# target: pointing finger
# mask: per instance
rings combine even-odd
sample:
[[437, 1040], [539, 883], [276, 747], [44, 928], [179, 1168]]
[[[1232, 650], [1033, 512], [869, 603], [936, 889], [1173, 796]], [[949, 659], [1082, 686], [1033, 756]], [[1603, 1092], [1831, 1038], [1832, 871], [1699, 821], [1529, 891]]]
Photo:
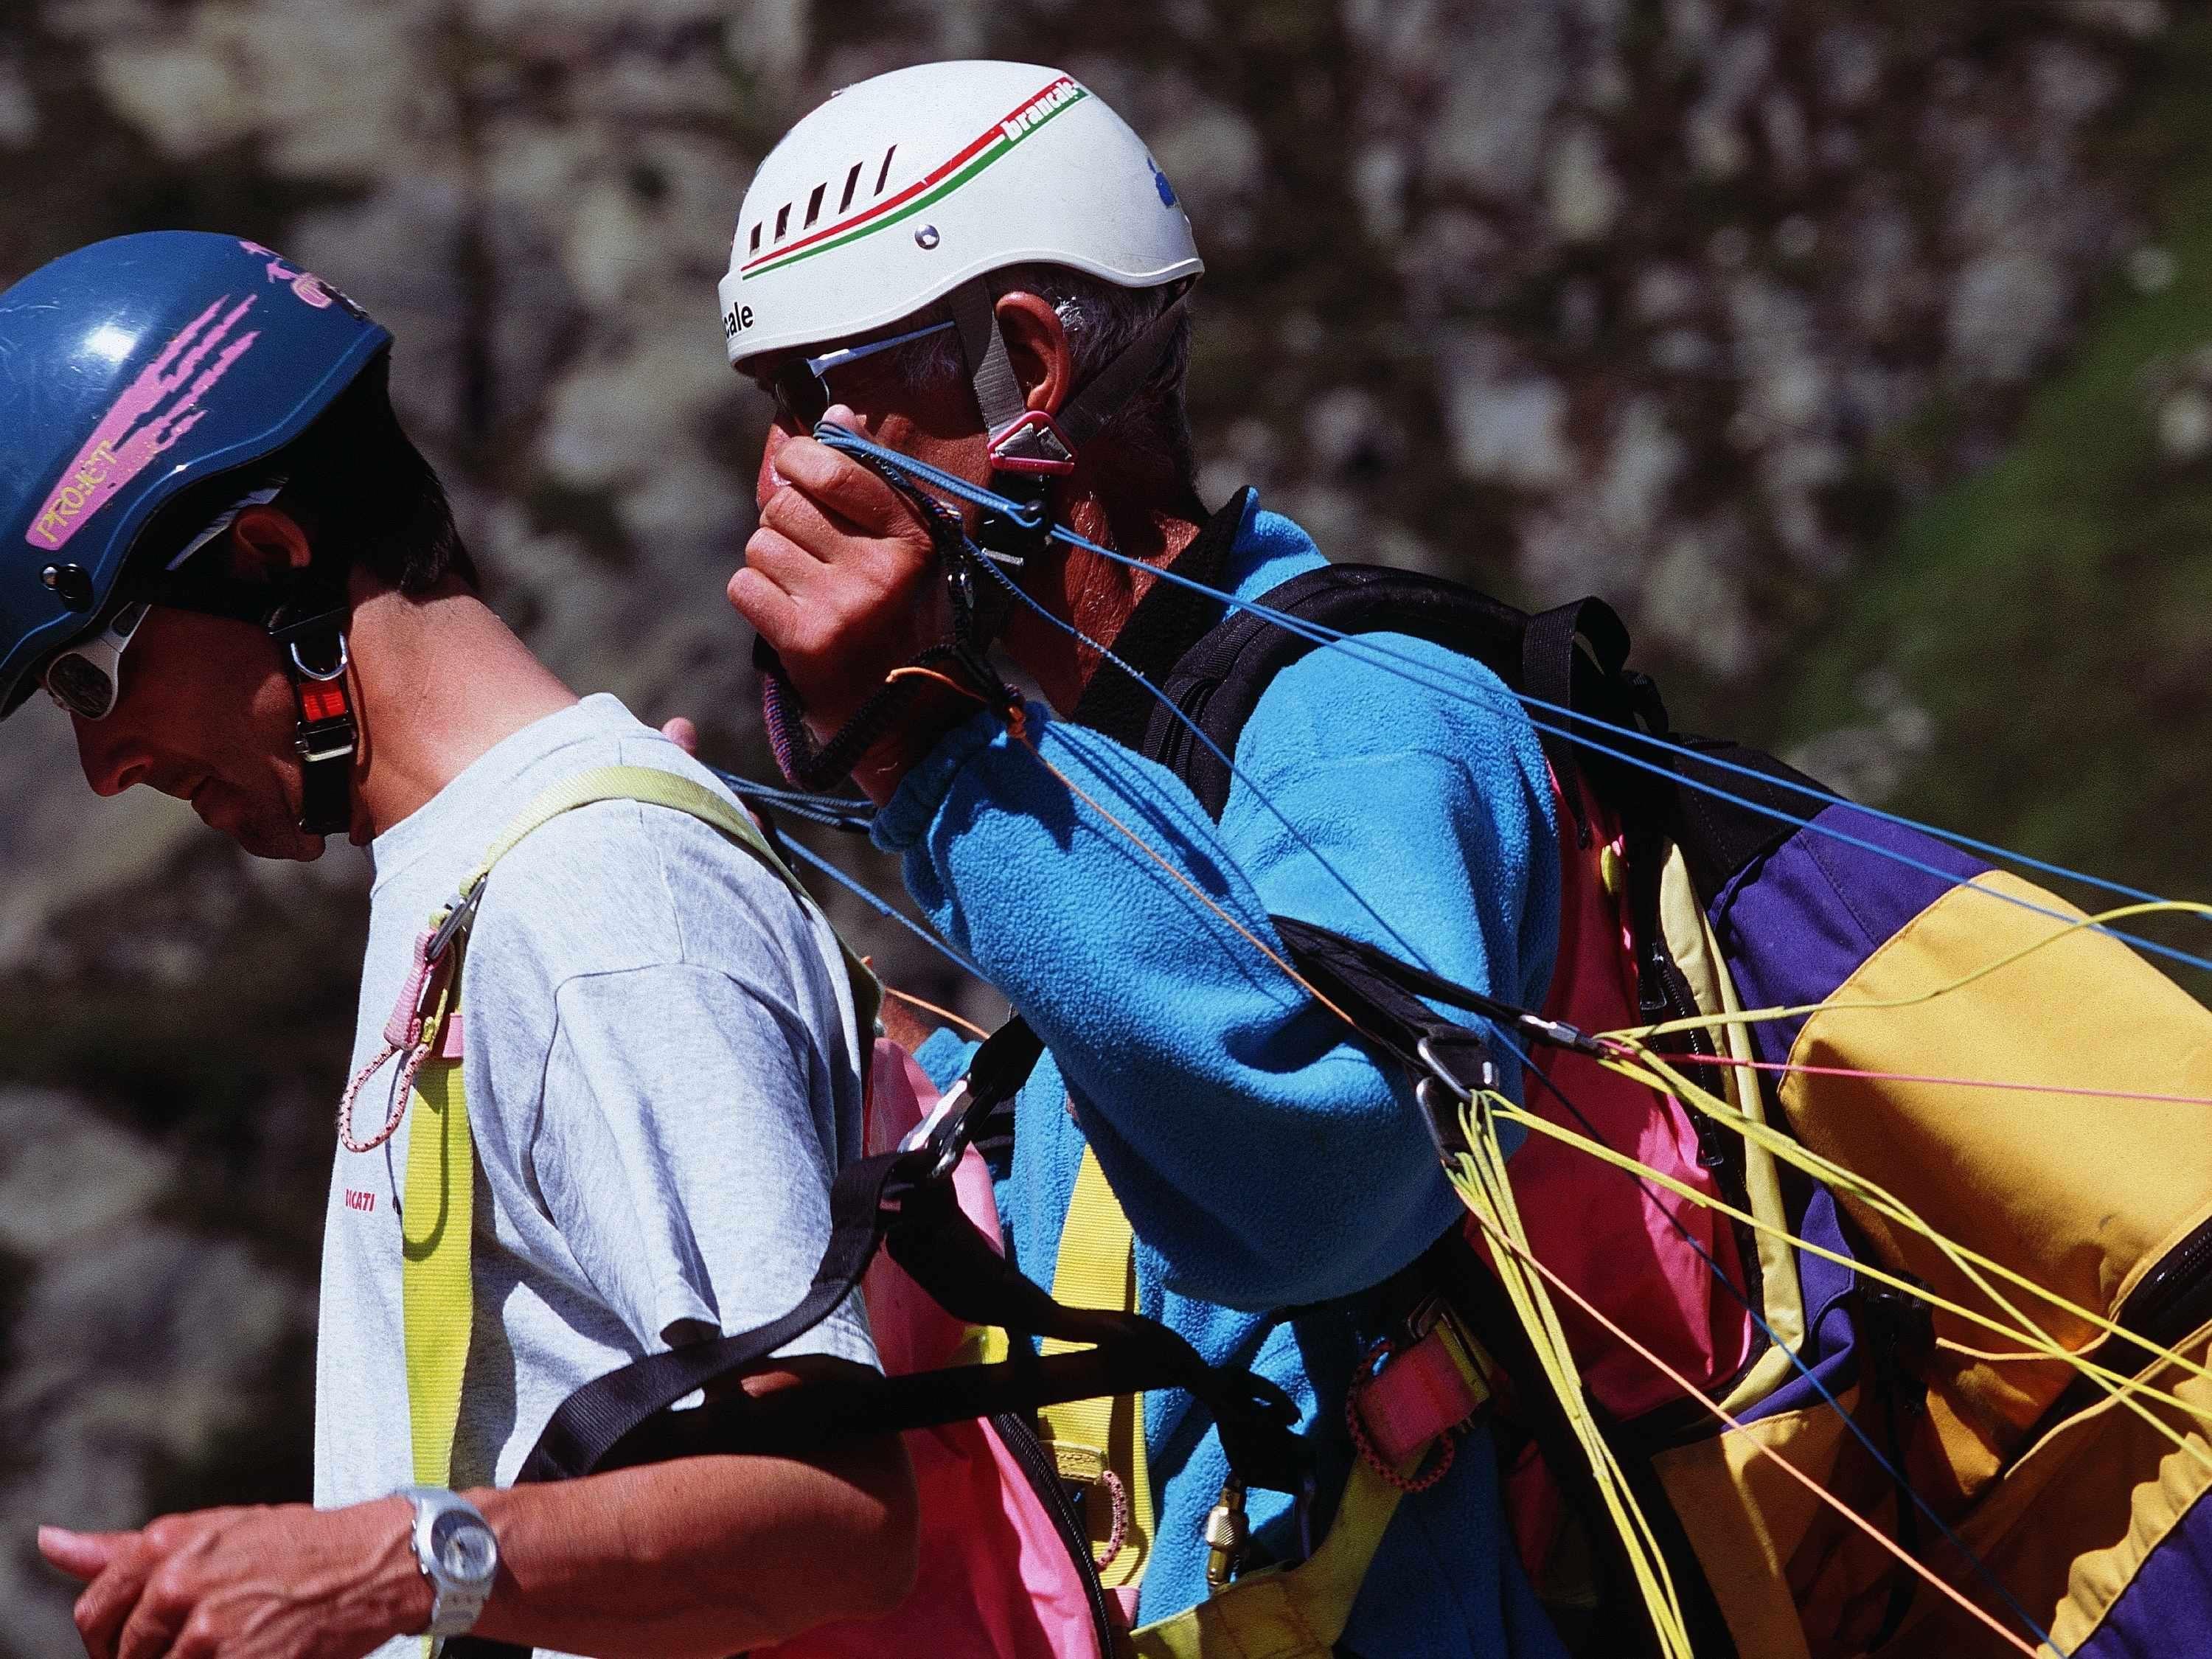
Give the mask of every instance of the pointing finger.
[[50, 1565], [77, 1580], [88, 1582], [104, 1570], [118, 1553], [137, 1541], [137, 1533], [81, 1533], [57, 1527], [40, 1527], [36, 1538], [40, 1553]]

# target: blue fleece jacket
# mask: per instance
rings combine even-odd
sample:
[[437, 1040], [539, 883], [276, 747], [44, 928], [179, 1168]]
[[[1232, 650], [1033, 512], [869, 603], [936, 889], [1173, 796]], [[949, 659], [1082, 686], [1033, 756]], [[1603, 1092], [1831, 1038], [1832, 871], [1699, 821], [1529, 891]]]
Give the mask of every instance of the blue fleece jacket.
[[[900, 854], [914, 898], [1038, 1030], [1048, 1051], [1018, 1100], [1015, 1160], [998, 1194], [1014, 1259], [1048, 1285], [1086, 1136], [1134, 1226], [1140, 1311], [1179, 1330], [1208, 1360], [1252, 1365], [1291, 1393], [1318, 1451], [1327, 1508], [1347, 1468], [1343, 1393], [1368, 1340], [1358, 1296], [1408, 1263], [1460, 1216], [1401, 1074], [1349, 1039], [1333, 1017], [986, 716], [953, 731], [905, 781], [877, 823], [878, 843]], [[1403, 635], [1374, 639], [1494, 696], [1440, 696], [1337, 646], [1312, 652], [1269, 685], [1237, 744], [1237, 781], [1218, 826], [1172, 774], [1097, 732], [1030, 709], [1029, 732], [1040, 753], [1273, 949], [1270, 913], [1293, 915], [1412, 956], [1444, 975], [1532, 1006], [1542, 999], [1553, 960], [1559, 873], [1545, 763], [1530, 725], [1502, 686], [1467, 659]], [[1370, 1571], [1342, 1644], [1366, 1659], [1548, 1659], [1562, 1650], [1513, 1557], [1486, 1429], [1477, 1428], [1443, 1482], [1402, 1504]], [[1146, 1622], [1182, 1610], [1206, 1595], [1200, 1528], [1227, 1470], [1215, 1430], [1187, 1395], [1148, 1397], [1145, 1423], [1158, 1517], [1139, 1614]], [[1250, 599], [1324, 562], [1302, 529], [1247, 499], [1229, 570], [1237, 596]], [[1287, 1501], [1255, 1492], [1250, 1511], [1261, 1546], [1287, 1553]], [[948, 1079], [964, 1061], [961, 1044], [937, 1041], [923, 1060]]]

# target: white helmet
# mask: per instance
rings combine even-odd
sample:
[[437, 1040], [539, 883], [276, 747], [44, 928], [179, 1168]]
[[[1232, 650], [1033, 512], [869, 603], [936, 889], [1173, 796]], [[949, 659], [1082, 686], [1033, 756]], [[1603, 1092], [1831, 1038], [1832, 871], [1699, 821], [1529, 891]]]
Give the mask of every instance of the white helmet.
[[[1030, 261], [1065, 265], [1127, 288], [1149, 288], [1197, 276], [1203, 270], [1186, 213], [1139, 137], [1100, 100], [1069, 76], [1051, 68], [993, 60], [932, 64], [890, 72], [844, 89], [799, 122], [762, 163], [745, 193], [720, 297], [727, 354], [733, 366], [763, 355], [864, 334], [950, 296], [981, 406], [1002, 464], [1027, 471], [1064, 471], [1073, 445], [1041, 416], [1024, 417], [992, 315], [988, 273]], [[1117, 403], [1157, 362], [1181, 307], [1171, 306], [1166, 325], [1115, 362], [1093, 379]], [[1111, 410], [1083, 409], [1078, 425], [1092, 428]]]

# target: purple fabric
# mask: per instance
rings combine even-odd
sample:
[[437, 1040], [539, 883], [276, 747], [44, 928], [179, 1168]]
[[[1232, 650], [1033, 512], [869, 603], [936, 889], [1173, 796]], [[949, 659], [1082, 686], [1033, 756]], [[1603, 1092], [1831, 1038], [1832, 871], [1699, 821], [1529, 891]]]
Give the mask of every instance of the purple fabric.
[[[1734, 878], [1711, 903], [1709, 915], [1741, 1000], [1747, 1008], [1804, 1006], [1826, 1000], [1879, 946], [1958, 882], [1971, 879], [1989, 867], [1935, 840], [1841, 804], [1825, 808], [1812, 822]], [[1808, 1339], [1799, 1357], [1813, 1370], [1813, 1380], [1800, 1371], [1744, 1415], [1751, 1421], [1813, 1407], [1854, 1382], [1858, 1367], [1851, 1299], [1857, 1277], [1850, 1268], [1800, 1251], [1796, 1262], [1808, 1315]], [[1818, 1188], [1794, 1219], [1800, 1237], [1850, 1255], [1832, 1194]], [[1774, 1064], [1785, 1060], [1803, 1023], [1802, 1018], [1756, 1024], [1751, 1030], [1758, 1058]], [[1770, 1104], [1776, 1099], [1773, 1078], [1765, 1087]]]
[[2170, 1656], [2202, 1651], [2212, 1640], [2212, 1504], [2200, 1497], [2166, 1537], [2152, 1551], [2086, 1644], [2074, 1650], [2074, 1659], [2170, 1659]]
[[[1814, 1004], [1829, 997], [1881, 945], [1958, 882], [1969, 880], [1990, 867], [1944, 843], [1843, 805], [1835, 805], [1733, 878], [1713, 902], [1709, 914], [1743, 1005], [1748, 1008]], [[1751, 1028], [1760, 1060], [1784, 1060], [1804, 1022], [1801, 1019], [1762, 1023]], [[1837, 830], [1869, 846], [1853, 845], [1822, 830]], [[1900, 861], [1903, 857], [1932, 867], [1925, 871]]]
[[[1753, 1421], [1820, 1405], [1824, 1390], [1830, 1396], [1851, 1385], [1856, 1376], [1856, 1328], [1849, 1300], [1857, 1277], [1850, 1267], [1800, 1250], [1796, 1260], [1811, 1336], [1798, 1352], [1819, 1385], [1797, 1369], [1771, 1394], [1741, 1414], [1744, 1421]], [[1816, 1190], [1792, 1228], [1799, 1237], [1846, 1255], [1851, 1253], [1838, 1223], [1832, 1194], [1822, 1188]]]

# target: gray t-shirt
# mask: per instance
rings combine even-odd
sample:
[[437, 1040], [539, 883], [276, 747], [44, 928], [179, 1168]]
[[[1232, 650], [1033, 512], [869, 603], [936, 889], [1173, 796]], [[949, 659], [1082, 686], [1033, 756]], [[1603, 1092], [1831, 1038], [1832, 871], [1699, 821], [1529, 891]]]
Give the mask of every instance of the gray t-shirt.
[[[752, 857], [696, 818], [619, 800], [574, 810], [541, 828], [501, 860], [489, 878], [463, 972], [464, 1073], [477, 1163], [473, 1249], [474, 1325], [454, 1455], [453, 1485], [509, 1484], [555, 1407], [578, 1386], [676, 1339], [746, 1329], [785, 1312], [804, 1296], [828, 1237], [828, 1195], [835, 1170], [860, 1146], [860, 1036], [833, 934]], [[720, 786], [610, 696], [596, 696], [506, 738], [372, 846], [375, 879], [352, 1069], [374, 1059], [418, 933], [507, 824], [550, 785], [594, 767], [645, 764]], [[315, 1496], [323, 1508], [374, 1499], [412, 1482], [400, 1267], [408, 1128], [363, 1155], [338, 1149], [326, 1213], [318, 1361]], [[876, 1363], [861, 1310], [854, 1301], [787, 1350]], [[362, 1091], [354, 1133], [365, 1139], [386, 1121], [397, 1061]], [[411, 1640], [386, 1644], [375, 1659], [420, 1653]]]

